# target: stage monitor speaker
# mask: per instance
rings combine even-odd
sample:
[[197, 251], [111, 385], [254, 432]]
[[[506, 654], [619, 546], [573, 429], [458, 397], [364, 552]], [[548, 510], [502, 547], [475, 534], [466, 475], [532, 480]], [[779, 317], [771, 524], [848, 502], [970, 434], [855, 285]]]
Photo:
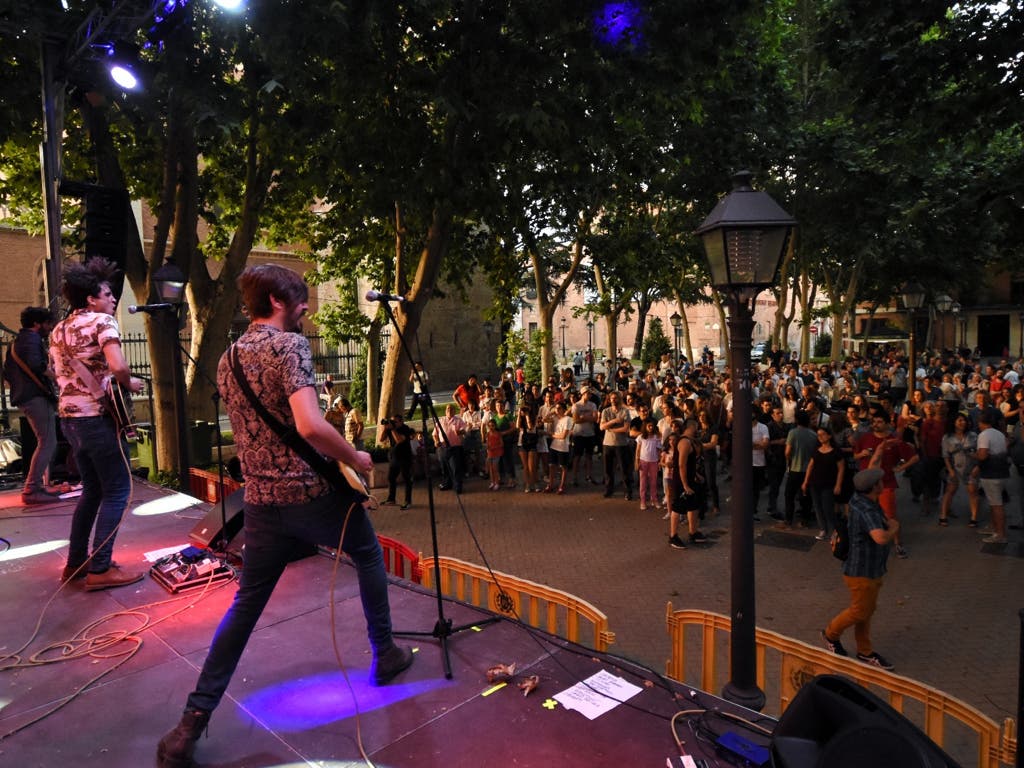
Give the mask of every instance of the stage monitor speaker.
[[208, 548], [221, 537], [226, 517], [226, 532], [223, 538], [228, 542], [236, 536], [242, 528], [244, 520], [243, 513], [243, 505], [244, 489], [239, 489], [226, 497], [224, 501], [225, 509], [223, 515], [220, 502], [213, 504], [208, 514], [200, 521], [195, 526], [189, 534], [189, 538], [196, 546]]
[[775, 768], [936, 768], [959, 768], [958, 764], [911, 722], [875, 695], [847, 678], [833, 675], [820, 675], [804, 685], [782, 716], [774, 731], [770, 749], [771, 765]]

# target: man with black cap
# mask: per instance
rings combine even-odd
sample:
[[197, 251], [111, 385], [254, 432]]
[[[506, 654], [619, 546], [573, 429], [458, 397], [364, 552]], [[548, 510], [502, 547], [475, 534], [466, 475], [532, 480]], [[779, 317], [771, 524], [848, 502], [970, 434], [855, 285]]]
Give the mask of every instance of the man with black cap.
[[853, 480], [855, 491], [849, 505], [849, 554], [843, 565], [843, 577], [850, 594], [850, 605], [832, 619], [821, 635], [826, 647], [836, 655], [845, 656], [849, 655], [841, 643], [841, 635], [850, 625], [854, 627], [858, 660], [888, 670], [894, 666], [872, 649], [870, 634], [870, 626], [885, 572], [890, 546], [899, 529], [899, 520], [887, 517], [878, 501], [883, 489], [883, 471], [874, 467], [857, 472]]

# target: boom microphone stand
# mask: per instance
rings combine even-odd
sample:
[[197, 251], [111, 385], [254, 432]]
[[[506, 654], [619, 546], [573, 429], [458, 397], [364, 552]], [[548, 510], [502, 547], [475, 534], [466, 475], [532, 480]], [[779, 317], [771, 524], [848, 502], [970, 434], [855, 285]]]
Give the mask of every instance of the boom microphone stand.
[[[440, 641], [445, 677], [451, 680], [453, 676], [447, 640], [453, 634], [484, 625], [500, 621], [495, 617], [453, 627], [453, 621], [445, 616], [440, 575], [436, 574], [434, 579], [437, 610], [438, 617], [432, 632], [394, 630], [393, 634], [401, 636], [416, 637], [434, 637]], [[427, 438], [427, 412], [447, 451], [451, 448], [449, 438], [440, 424], [427, 383], [417, 370], [411, 351], [397, 322], [387, 298], [380, 297], [382, 306], [400, 342], [404, 354], [417, 378], [422, 394], [421, 426], [425, 442]], [[425, 468], [432, 547], [435, 564], [439, 561], [436, 513], [433, 494], [433, 485], [429, 458]]]

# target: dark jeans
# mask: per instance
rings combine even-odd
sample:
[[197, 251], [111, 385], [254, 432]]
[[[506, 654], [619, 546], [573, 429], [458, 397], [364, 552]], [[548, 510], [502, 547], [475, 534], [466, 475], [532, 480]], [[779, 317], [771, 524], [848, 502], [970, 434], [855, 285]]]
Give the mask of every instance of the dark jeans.
[[461, 494], [465, 470], [465, 453], [463, 445], [446, 448], [442, 447], [439, 449], [442, 459], [441, 464], [444, 484], [452, 487]]
[[833, 493], [834, 486], [822, 487], [817, 487], [809, 485], [808, 489], [812, 502], [819, 529], [825, 532], [826, 536], [830, 535], [836, 526], [835, 505]]
[[615, 463], [618, 462], [622, 470], [624, 490], [625, 494], [631, 495], [633, 480], [632, 476], [633, 460], [633, 451], [627, 446], [608, 446], [603, 446], [604, 485], [606, 495], [612, 495], [615, 485]]
[[27, 494], [42, 490], [44, 486], [44, 475], [55, 455], [57, 446], [55, 411], [53, 402], [44, 397], [34, 397], [19, 406], [35, 435], [36, 444], [26, 476], [23, 492]]
[[387, 498], [390, 501], [396, 501], [397, 481], [400, 474], [403, 478], [405, 486], [405, 504], [412, 504], [412, 493], [413, 483], [412, 460], [392, 460], [389, 464], [388, 476], [389, 490]]
[[69, 551], [67, 565], [77, 567], [89, 559], [89, 537], [93, 530], [92, 557], [87, 570], [92, 573], [102, 573], [109, 569], [117, 528], [121, 521], [130, 494], [131, 480], [127, 455], [127, 446], [117, 433], [112, 419], [106, 416], [62, 418], [62, 430], [70, 445], [81, 477], [82, 491], [72, 516]]
[[515, 457], [517, 452], [516, 439], [517, 434], [514, 430], [511, 434], [502, 437], [503, 447], [503, 454], [499, 461], [499, 470], [502, 481], [508, 480], [515, 481]]
[[405, 420], [407, 422], [411, 421], [418, 405], [422, 409], [423, 415], [429, 419], [428, 406], [430, 399], [428, 395], [424, 393], [414, 394], [412, 396], [411, 405]]
[[[718, 472], [718, 457], [717, 453], [713, 448], [703, 453], [707, 478], [708, 493], [712, 507], [716, 509], [720, 508], [720, 496], [717, 478]], [[755, 491], [755, 506], [757, 496]]]
[[753, 505], [753, 514], [758, 516], [758, 506], [761, 493], [765, 485], [766, 471], [766, 467], [762, 466], [752, 466], [752, 483]]
[[785, 495], [785, 523], [792, 525], [794, 521], [797, 496], [800, 500], [800, 512], [801, 522], [808, 523], [812, 520], [812, 512], [810, 496], [802, 492], [801, 488], [806, 472], [795, 472], [789, 471], [786, 476]]
[[769, 514], [777, 514], [777, 508], [778, 496], [787, 473], [784, 460], [779, 460], [773, 461], [769, 460], [766, 468], [766, 472], [768, 491], [767, 510]]
[[346, 512], [339, 494], [330, 493], [304, 505], [276, 506], [244, 505], [245, 550], [243, 566], [238, 589], [233, 602], [218, 627], [195, 689], [188, 697], [188, 708], [212, 711], [219, 703], [228, 685], [249, 638], [280, 577], [299, 544], [311, 543], [337, 548], [344, 524], [346, 533], [341, 549], [351, 557], [356, 566], [362, 606], [367, 625], [370, 644], [374, 651], [386, 650], [392, 643], [391, 622], [387, 588], [388, 584], [380, 545], [368, 516], [361, 504], [353, 506], [345, 524]]

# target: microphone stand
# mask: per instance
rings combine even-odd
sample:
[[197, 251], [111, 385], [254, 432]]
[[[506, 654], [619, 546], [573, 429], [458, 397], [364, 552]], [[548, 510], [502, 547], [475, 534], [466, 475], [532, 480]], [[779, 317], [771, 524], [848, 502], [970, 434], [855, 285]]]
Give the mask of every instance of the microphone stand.
[[[431, 632], [394, 630], [393, 635], [411, 637], [434, 637], [440, 641], [445, 678], [451, 680], [453, 676], [447, 639], [454, 634], [470, 629], [499, 621], [497, 616], [464, 625], [454, 626], [452, 620], [445, 616], [440, 574], [435, 574], [435, 593], [438, 618]], [[422, 397], [421, 426], [425, 442], [427, 438], [427, 418], [428, 410], [432, 422], [445, 446], [446, 454], [451, 447], [450, 440], [440, 424], [427, 383], [416, 368], [414, 358], [388, 301], [382, 299], [381, 304], [400, 342], [401, 347], [420, 386]], [[429, 457], [425, 467], [432, 549], [435, 563], [439, 562], [437, 524]], [[456, 484], [453, 477], [453, 493]]]

